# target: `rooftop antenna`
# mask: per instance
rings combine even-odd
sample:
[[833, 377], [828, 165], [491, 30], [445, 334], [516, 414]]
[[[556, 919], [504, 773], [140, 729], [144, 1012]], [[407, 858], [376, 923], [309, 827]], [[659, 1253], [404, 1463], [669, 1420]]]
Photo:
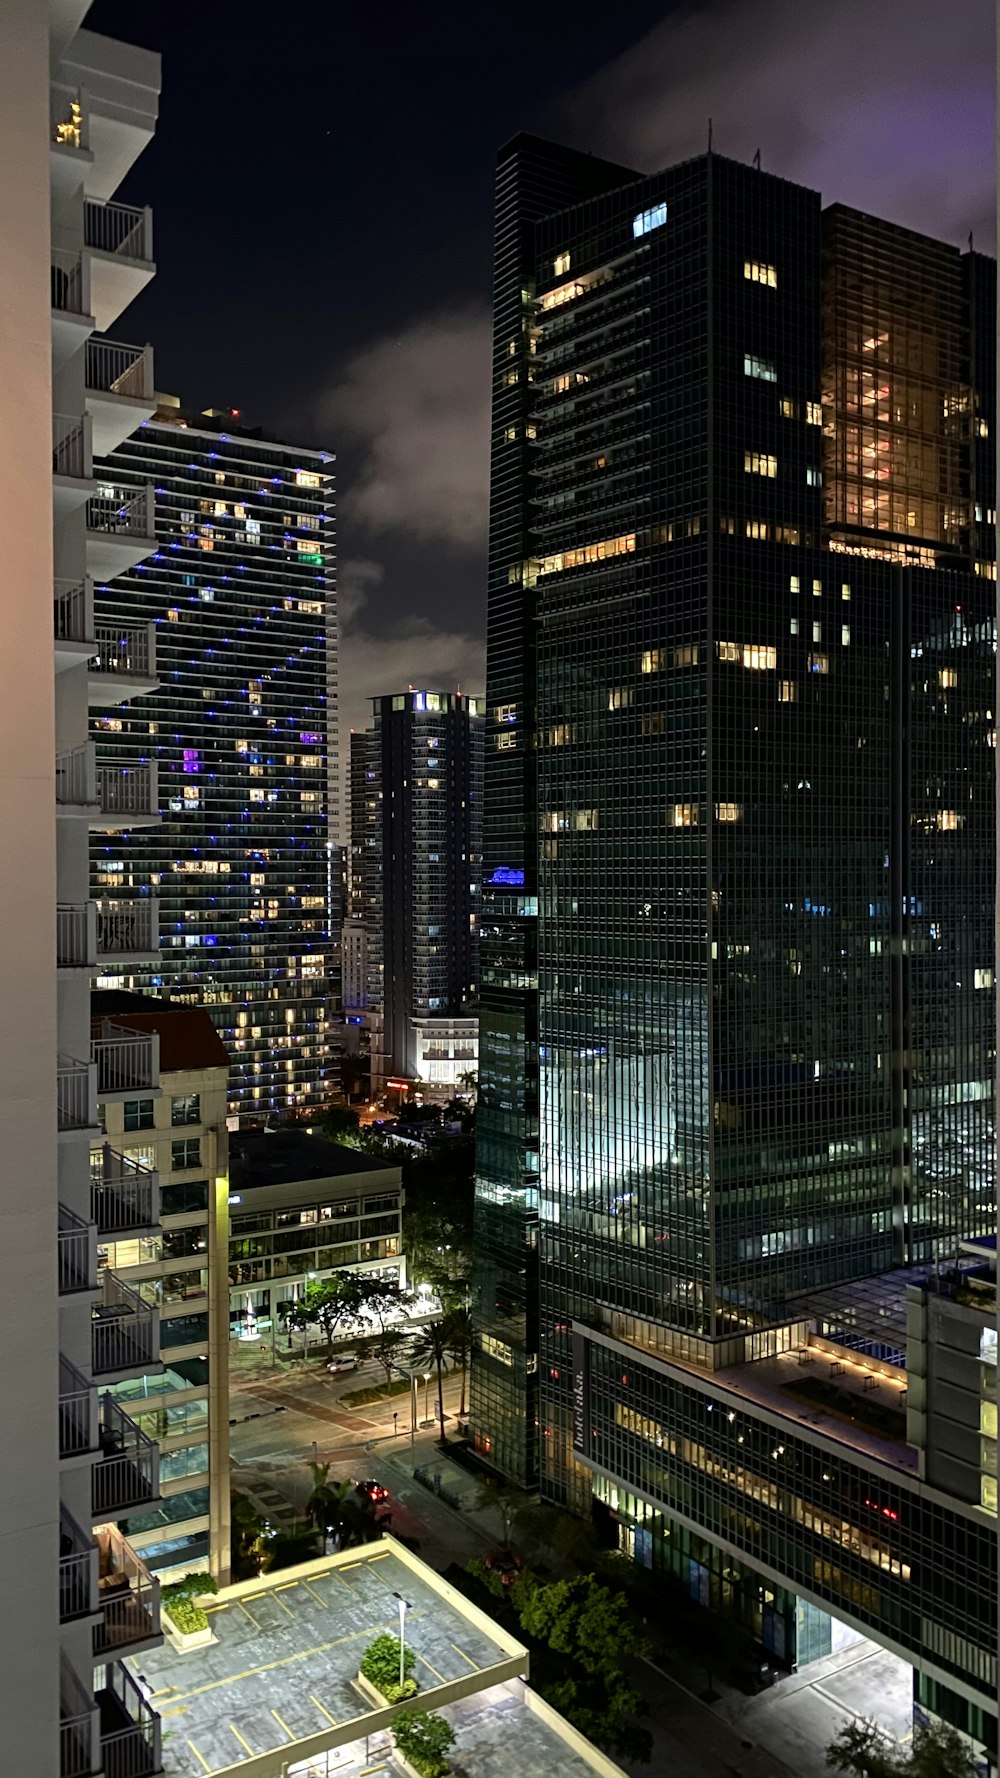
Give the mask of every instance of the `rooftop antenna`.
[[757, 171], [761, 170], [761, 151], [759, 147], [758, 148], [753, 159], [753, 164]]
[[708, 118], [708, 152], [711, 153], [713, 144], [713, 121], [711, 117]]

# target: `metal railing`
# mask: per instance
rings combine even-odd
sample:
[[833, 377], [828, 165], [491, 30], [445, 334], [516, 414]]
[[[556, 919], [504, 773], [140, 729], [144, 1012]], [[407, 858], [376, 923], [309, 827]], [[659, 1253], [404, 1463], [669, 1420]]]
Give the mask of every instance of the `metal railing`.
[[96, 1281], [96, 1234], [92, 1227], [64, 1205], [59, 1203], [57, 1244], [58, 1252], [58, 1292], [62, 1295], [93, 1288]]
[[159, 1220], [158, 1175], [105, 1143], [100, 1150], [91, 1150], [91, 1212], [99, 1236], [119, 1234], [157, 1227]]
[[83, 1454], [97, 1448], [97, 1399], [95, 1386], [61, 1353], [59, 1359], [59, 1454], [62, 1459]]
[[122, 1663], [115, 1663], [106, 1668], [105, 1698], [109, 1693], [113, 1708], [106, 1711], [108, 1716], [119, 1715], [130, 1720], [120, 1728], [102, 1733], [101, 1746], [104, 1778], [144, 1778], [161, 1771], [161, 1719], [148, 1703], [136, 1682]]
[[76, 1618], [94, 1613], [96, 1607], [98, 1568], [98, 1552], [96, 1543], [79, 1526], [65, 1508], [61, 1507], [60, 1522], [59, 1594], [60, 1622], [64, 1623]]
[[155, 677], [155, 625], [151, 623], [112, 626], [99, 623], [95, 625], [96, 657], [90, 668], [91, 673], [103, 673], [146, 678]]
[[82, 416], [53, 414], [53, 451], [52, 466], [54, 475], [81, 480], [89, 477], [86, 419]]
[[102, 204], [88, 199], [85, 204], [84, 223], [84, 245], [91, 249], [135, 260], [152, 262], [152, 216], [148, 207], [134, 207], [112, 202]]
[[95, 1377], [106, 1377], [158, 1361], [158, 1318], [155, 1311], [113, 1273], [106, 1271], [101, 1274], [101, 1297], [92, 1310], [92, 1370]]
[[109, 1093], [144, 1089], [149, 1091], [158, 1085], [159, 1059], [159, 1041], [157, 1033], [138, 1030], [125, 1023], [102, 1017], [98, 1036], [92, 1036], [91, 1046], [92, 1058], [97, 1068], [97, 1088], [99, 1097]]
[[103, 814], [114, 816], [156, 815], [158, 811], [156, 768], [152, 763], [112, 766], [101, 763], [97, 767], [97, 799]]
[[151, 399], [153, 391], [153, 359], [151, 346], [132, 346], [104, 339], [89, 338], [86, 343], [85, 362], [85, 385], [88, 390], [140, 399]]
[[56, 640], [79, 642], [90, 641], [91, 605], [87, 583], [56, 579], [54, 583], [54, 636]]
[[152, 536], [154, 506], [152, 490], [148, 486], [141, 488], [110, 487], [88, 500], [86, 520], [88, 531], [146, 538]]
[[93, 1065], [60, 1054], [57, 1067], [57, 1123], [60, 1130], [89, 1128], [95, 1120]]
[[51, 301], [52, 310], [82, 316], [87, 313], [84, 300], [84, 269], [81, 253], [57, 249], [50, 249], [51, 274], [50, 279]]
[[109, 1526], [96, 1532], [99, 1553], [99, 1603], [104, 1617], [94, 1630], [94, 1653], [96, 1657], [119, 1652], [136, 1642], [145, 1641], [159, 1634], [159, 1585], [118, 1530]]
[[57, 804], [68, 805], [78, 805], [96, 802], [95, 775], [95, 758], [92, 744], [86, 743], [82, 746], [57, 754], [55, 764], [55, 787]]
[[57, 967], [86, 967], [92, 963], [95, 954], [92, 942], [93, 922], [89, 916], [93, 903], [76, 904], [57, 904]]
[[63, 1652], [61, 1656], [60, 1693], [60, 1778], [84, 1778], [99, 1768], [98, 1705], [92, 1693], [86, 1690]]
[[104, 901], [97, 903], [97, 954], [101, 957], [125, 957], [139, 953], [156, 952], [159, 948], [158, 934], [157, 903], [155, 899], [148, 897], [138, 900]]
[[86, 110], [84, 96], [80, 89], [51, 86], [50, 91], [50, 134], [53, 144], [86, 150], [89, 146]]
[[101, 1460], [94, 1465], [92, 1472], [92, 1509], [95, 1516], [119, 1515], [132, 1508], [153, 1502], [159, 1496], [159, 1448], [118, 1405], [110, 1395], [100, 1397], [98, 1435]]

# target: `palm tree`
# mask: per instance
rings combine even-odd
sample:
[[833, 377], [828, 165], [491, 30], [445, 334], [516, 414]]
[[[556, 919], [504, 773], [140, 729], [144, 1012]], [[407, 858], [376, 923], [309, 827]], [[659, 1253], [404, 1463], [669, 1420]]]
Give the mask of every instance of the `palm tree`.
[[446, 1441], [443, 1402], [443, 1366], [451, 1348], [447, 1320], [437, 1319], [425, 1324], [413, 1349], [413, 1360], [419, 1367], [428, 1362], [436, 1366], [437, 1380], [439, 1430], [438, 1444], [444, 1445]]
[[461, 1364], [461, 1400], [459, 1414], [463, 1420], [466, 1413], [466, 1394], [469, 1358], [471, 1348], [472, 1328], [471, 1312], [468, 1306], [454, 1308], [448, 1315], [446, 1325], [448, 1330], [449, 1350], [456, 1362]]

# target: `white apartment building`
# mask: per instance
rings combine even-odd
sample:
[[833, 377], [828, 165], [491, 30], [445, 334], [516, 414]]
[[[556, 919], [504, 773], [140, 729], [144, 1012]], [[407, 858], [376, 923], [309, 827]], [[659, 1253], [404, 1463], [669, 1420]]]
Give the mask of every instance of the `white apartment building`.
[[157, 1585], [118, 1529], [119, 1518], [159, 1499], [158, 1450], [104, 1389], [159, 1363], [158, 1312], [98, 1261], [98, 1241], [154, 1232], [159, 1216], [157, 1179], [109, 1150], [101, 1179], [92, 1187], [90, 1146], [99, 1142], [98, 1103], [159, 1093], [157, 1036], [109, 1019], [92, 1039], [90, 991], [99, 960], [155, 953], [156, 931], [148, 898], [109, 918], [89, 897], [89, 834], [125, 830], [158, 818], [154, 770], [142, 759], [99, 772], [88, 736], [88, 708], [137, 697], [156, 684], [151, 626], [120, 624], [102, 632], [93, 620], [93, 584], [113, 579], [155, 549], [152, 487], [123, 494], [93, 477], [93, 465], [154, 411], [152, 352], [105, 336], [154, 273], [149, 212], [115, 203], [115, 192], [156, 128], [160, 58], [80, 29], [88, 0], [7, 0], [0, 30], [0, 376], [3, 392], [0, 456], [7, 506], [4, 553], [5, 634], [0, 666], [6, 744], [0, 751], [0, 808], [7, 857], [0, 875], [0, 910], [5, 932], [0, 1046], [8, 1165], [0, 1192], [0, 1301], [4, 1302], [4, 1437], [0, 1442], [0, 1571], [6, 1603], [0, 1633], [2, 1768], [21, 1778], [142, 1778], [159, 1770], [159, 1722], [122, 1662], [160, 1641]]

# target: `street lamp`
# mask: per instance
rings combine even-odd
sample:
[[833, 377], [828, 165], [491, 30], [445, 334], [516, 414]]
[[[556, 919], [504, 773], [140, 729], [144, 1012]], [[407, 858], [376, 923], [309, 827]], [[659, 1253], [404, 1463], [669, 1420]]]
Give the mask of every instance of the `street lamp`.
[[428, 1372], [424, 1374], [425, 1390], [425, 1399], [424, 1422], [429, 1422], [429, 1384], [432, 1373]]
[[397, 1601], [399, 1618], [400, 1661], [399, 1680], [401, 1694], [405, 1684], [405, 1618], [406, 1612], [410, 1607], [411, 1602], [407, 1601], [398, 1591], [394, 1591], [393, 1595]]

